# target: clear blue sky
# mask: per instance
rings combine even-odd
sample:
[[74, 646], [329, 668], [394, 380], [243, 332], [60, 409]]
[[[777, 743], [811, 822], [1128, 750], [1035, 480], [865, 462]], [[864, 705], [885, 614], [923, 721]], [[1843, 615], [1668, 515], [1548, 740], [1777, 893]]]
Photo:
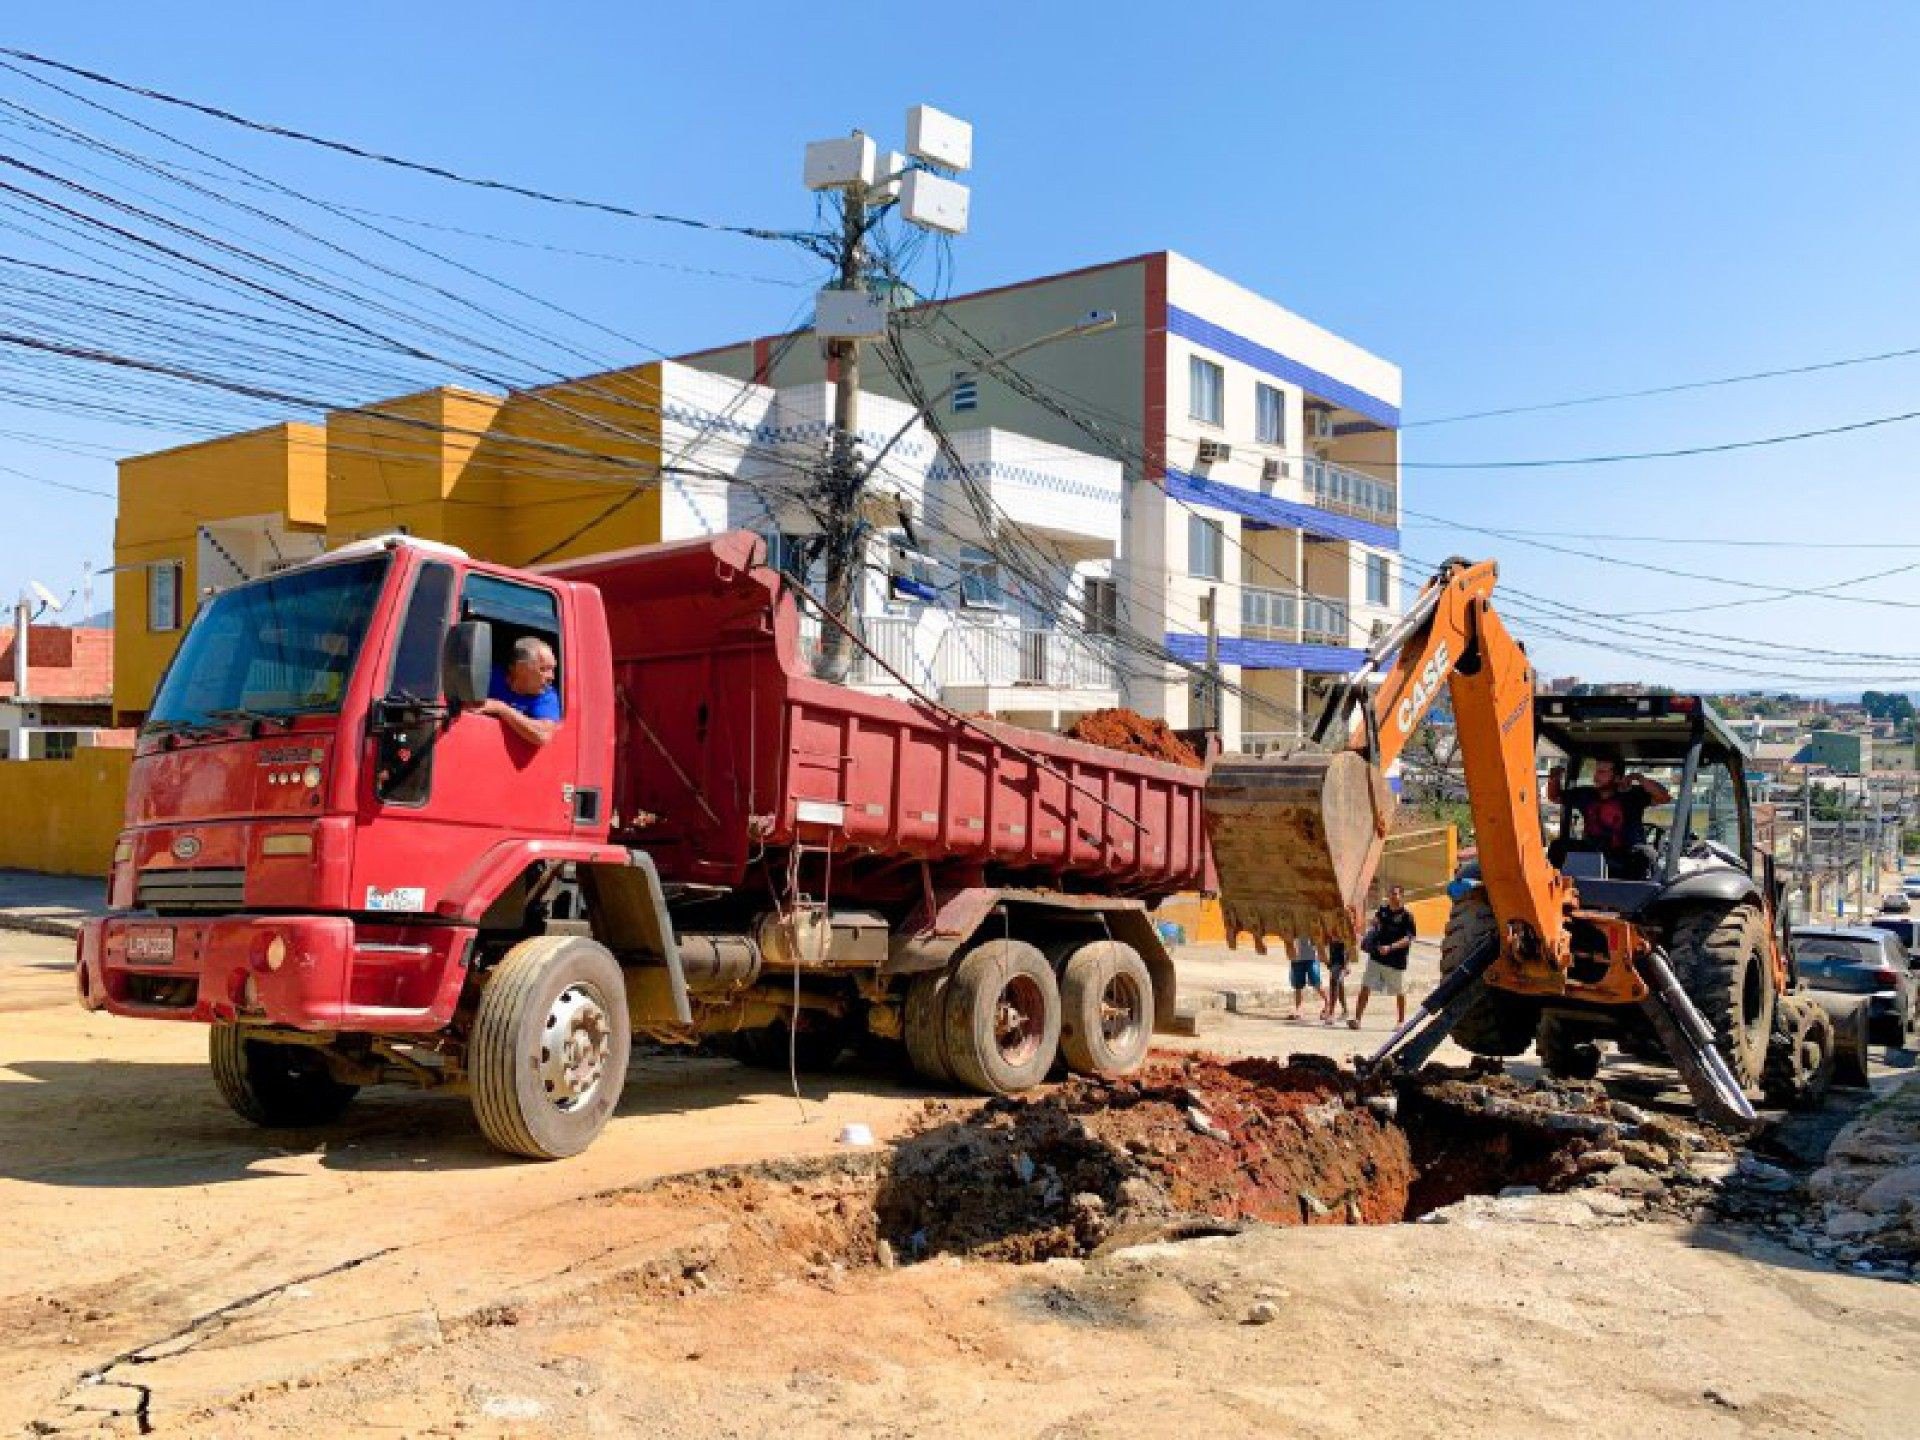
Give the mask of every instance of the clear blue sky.
[[[953, 248], [961, 290], [1162, 247], [1183, 251], [1403, 366], [1408, 420], [1920, 346], [1920, 191], [1914, 184], [1920, 8], [1876, 5], [1099, 5], [840, 5], [426, 4], [48, 6], [12, 16], [7, 42], [266, 118], [479, 173], [737, 223], [801, 226], [813, 213], [797, 179], [802, 142], [859, 125], [891, 136], [907, 104], [927, 100], [976, 123], [974, 229]], [[1767, 584], [1819, 586], [1920, 559], [1916, 423], [1712, 458], [1530, 471], [1409, 470], [1408, 510], [1486, 528], [1911, 545], [1907, 550], [1735, 549], [1569, 541], [1570, 548]], [[806, 298], [807, 262], [769, 243], [554, 212], [162, 115], [168, 126], [337, 200], [649, 261], [751, 274], [747, 281], [435, 238], [462, 257], [668, 353], [783, 326]], [[1668, 397], [1409, 431], [1409, 461], [1476, 461], [1661, 449], [1794, 431], [1920, 408], [1920, 358]], [[1592, 610], [1649, 611], [1751, 598], [1760, 593], [1610, 565], [1408, 517], [1411, 559], [1492, 552], [1515, 587]], [[64, 591], [111, 553], [111, 503], [0, 476], [14, 504], [0, 538], [0, 587], [34, 576]], [[1820, 649], [1920, 654], [1915, 609], [1796, 599], [1674, 617], [1675, 625]], [[1535, 654], [1549, 672], [1732, 685], [1739, 679], [1541, 637]], [[145, 450], [167, 437], [20, 411], [0, 396], [0, 427]], [[0, 466], [110, 489], [111, 463], [0, 441]], [[1841, 591], [1920, 605], [1920, 570]], [[645, 351], [574, 328], [610, 359]], [[0, 96], [33, 93], [0, 74]]]

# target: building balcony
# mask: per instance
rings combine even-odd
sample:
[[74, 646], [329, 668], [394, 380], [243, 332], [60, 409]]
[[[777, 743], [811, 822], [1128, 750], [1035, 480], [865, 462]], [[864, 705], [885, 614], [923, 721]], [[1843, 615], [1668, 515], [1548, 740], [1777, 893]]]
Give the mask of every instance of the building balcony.
[[1304, 467], [1303, 488], [1307, 501], [1317, 507], [1389, 527], [1397, 526], [1397, 490], [1392, 483], [1321, 460], [1307, 460]]
[[1350, 623], [1344, 604], [1304, 592], [1245, 586], [1241, 587], [1241, 633], [1245, 638], [1290, 641], [1297, 640], [1323, 645], [1344, 646], [1349, 643]]

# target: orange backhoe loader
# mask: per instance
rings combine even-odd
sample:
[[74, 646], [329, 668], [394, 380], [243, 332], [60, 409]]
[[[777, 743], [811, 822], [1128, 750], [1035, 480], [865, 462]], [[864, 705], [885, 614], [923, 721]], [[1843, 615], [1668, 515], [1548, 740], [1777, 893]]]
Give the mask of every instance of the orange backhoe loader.
[[[1492, 607], [1497, 566], [1454, 559], [1439, 570], [1401, 621], [1331, 694], [1308, 747], [1287, 756], [1227, 760], [1214, 769], [1206, 805], [1229, 932], [1357, 939], [1361, 910], [1380, 860], [1394, 804], [1385, 776], [1443, 693], [1450, 695], [1478, 848], [1478, 880], [1458, 886], [1442, 952], [1442, 981], [1367, 1064], [1419, 1065], [1449, 1034], [1478, 1054], [1515, 1055], [1534, 1045], [1550, 1072], [1592, 1078], [1604, 1038], [1643, 1056], [1669, 1055], [1704, 1115], [1722, 1124], [1752, 1124], [1756, 1097], [1786, 1105], [1822, 1094], [1833, 1070], [1834, 1035], [1825, 1011], [1799, 993], [1771, 857], [1754, 847], [1741, 745], [1699, 696], [1620, 693], [1536, 698], [1533, 666]], [[1666, 797], [1629, 834], [1586, 835], [1577, 801], [1604, 793], [1554, 780], [1561, 803], [1559, 837], [1548, 843], [1535, 758], [1543, 735], [1573, 768], [1663, 766], [1676, 784], [1645, 787]]]

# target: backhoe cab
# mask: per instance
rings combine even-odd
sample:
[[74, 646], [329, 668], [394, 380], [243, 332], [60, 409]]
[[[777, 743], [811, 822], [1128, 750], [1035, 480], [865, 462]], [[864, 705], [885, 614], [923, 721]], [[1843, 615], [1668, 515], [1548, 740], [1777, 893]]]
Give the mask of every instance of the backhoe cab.
[[[1703, 1113], [1726, 1124], [1751, 1124], [1754, 1096], [1785, 1103], [1818, 1094], [1832, 1073], [1833, 1031], [1823, 1010], [1795, 994], [1770, 859], [1754, 850], [1742, 746], [1699, 697], [1627, 694], [1535, 698], [1535, 672], [1491, 605], [1496, 566], [1454, 559], [1437, 571], [1401, 621], [1334, 690], [1308, 747], [1282, 758], [1243, 758], [1215, 766], [1206, 807], [1229, 932], [1355, 938], [1392, 816], [1385, 775], [1444, 690], [1452, 703], [1481, 864], [1475, 883], [1456, 899], [1443, 944], [1442, 981], [1368, 1064], [1421, 1064], [1449, 1034], [1475, 1053], [1512, 1057], [1534, 1045], [1555, 1074], [1594, 1075], [1602, 1037], [1673, 1059]], [[1622, 769], [1660, 767], [1668, 800], [1603, 817], [1579, 783], [1603, 759]], [[1568, 760], [1552, 842], [1537, 769], [1541, 737]]]

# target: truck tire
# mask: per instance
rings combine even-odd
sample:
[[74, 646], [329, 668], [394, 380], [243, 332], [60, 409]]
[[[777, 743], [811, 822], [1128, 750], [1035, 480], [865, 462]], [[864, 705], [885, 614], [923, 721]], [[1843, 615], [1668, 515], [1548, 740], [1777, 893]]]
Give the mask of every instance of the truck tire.
[[1131, 945], [1104, 940], [1083, 944], [1066, 957], [1060, 976], [1061, 1020], [1059, 1046], [1068, 1068], [1078, 1074], [1115, 1078], [1135, 1072], [1144, 1060], [1151, 1042], [1154, 1007], [1153, 984], [1144, 960]]
[[488, 1141], [505, 1152], [540, 1159], [561, 1158], [583, 1152], [604, 1128], [620, 1100], [630, 1058], [630, 1031], [624, 980], [619, 965], [605, 948], [583, 936], [555, 935], [521, 941], [494, 968], [482, 990], [466, 1057], [476, 1118]]
[[1045, 1079], [1058, 1050], [1061, 1022], [1061, 1002], [1057, 979], [1042, 953], [1027, 942], [1003, 939], [986, 942], [966, 954], [952, 971], [945, 1002], [946, 1056], [957, 1080], [980, 1093], [1006, 1095], [1030, 1088]]
[[1681, 912], [1670, 931], [1669, 957], [1680, 984], [1714, 1034], [1715, 1044], [1739, 1084], [1751, 1095], [1761, 1091], [1773, 1024], [1775, 994], [1768, 962], [1768, 932], [1761, 910], [1751, 905], [1709, 904]]
[[1535, 1049], [1546, 1072], [1554, 1078], [1585, 1081], [1597, 1078], [1602, 1062], [1602, 1052], [1598, 1043], [1585, 1028], [1558, 1015], [1545, 1014], [1540, 1019], [1535, 1039]]
[[[1474, 1054], [1498, 1057], [1520, 1056], [1534, 1043], [1539, 1021], [1538, 1003], [1481, 984], [1477, 996], [1458, 1021], [1450, 1038]], [[1440, 972], [1445, 976], [1483, 946], [1496, 942], [1496, 919], [1485, 889], [1476, 887], [1453, 903], [1441, 945]]]
[[936, 1085], [952, 1085], [956, 1077], [946, 1055], [946, 1000], [950, 977], [945, 969], [914, 976], [908, 985], [903, 1014], [903, 1040], [913, 1070], [922, 1078]]
[[299, 1044], [283, 1044], [252, 1038], [238, 1025], [214, 1024], [209, 1035], [209, 1057], [216, 1088], [234, 1113], [255, 1124], [270, 1128], [314, 1126], [339, 1118], [360, 1087], [334, 1080], [318, 1047]]
[[1781, 996], [1776, 1003], [1774, 1027], [1765, 1064], [1763, 1088], [1766, 1104], [1782, 1107], [1816, 1108], [1823, 1102], [1834, 1079], [1836, 1064], [1836, 1036], [1834, 1023], [1824, 1009], [1803, 995]]

